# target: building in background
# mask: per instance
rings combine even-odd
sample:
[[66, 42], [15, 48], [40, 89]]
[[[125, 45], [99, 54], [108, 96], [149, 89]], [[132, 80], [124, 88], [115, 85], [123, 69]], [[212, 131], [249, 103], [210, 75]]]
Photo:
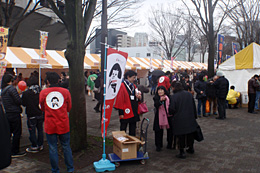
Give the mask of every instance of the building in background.
[[148, 45], [148, 34], [146, 33], [135, 33], [134, 38], [136, 47], [144, 47]]
[[[117, 42], [117, 35], [128, 35], [126, 34], [128, 33], [124, 32], [114, 29], [108, 29], [107, 36], [108, 45], [112, 46], [113, 47], [118, 47]], [[96, 34], [97, 36], [93, 42], [91, 43], [90, 48], [90, 53], [95, 54], [99, 54], [101, 51], [101, 29], [96, 29]]]
[[129, 36], [125, 34], [118, 34], [117, 37], [117, 46], [120, 47], [133, 47], [135, 46], [135, 42], [134, 37]]

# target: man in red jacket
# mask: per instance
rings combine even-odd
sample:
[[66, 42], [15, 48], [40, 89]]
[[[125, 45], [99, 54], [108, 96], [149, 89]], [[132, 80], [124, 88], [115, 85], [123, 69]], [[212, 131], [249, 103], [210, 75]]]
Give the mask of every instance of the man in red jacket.
[[168, 70], [165, 75], [166, 76], [161, 76], [158, 80], [158, 86], [156, 87], [163, 86], [165, 87], [168, 92], [169, 90], [171, 85], [169, 77], [170, 76], [170, 72]]
[[72, 152], [70, 146], [70, 132], [68, 112], [69, 112], [72, 106], [71, 101], [71, 96], [69, 91], [65, 88], [59, 87], [58, 83], [60, 76], [55, 72], [48, 72], [46, 79], [48, 84], [50, 84], [49, 88], [45, 89], [40, 92], [39, 102], [42, 110], [45, 114], [45, 122], [44, 126], [49, 147], [49, 155], [52, 168], [52, 172], [59, 173], [58, 160], [58, 154], [57, 143], [59, 138], [61, 144], [63, 149], [65, 162], [68, 172], [74, 172]]

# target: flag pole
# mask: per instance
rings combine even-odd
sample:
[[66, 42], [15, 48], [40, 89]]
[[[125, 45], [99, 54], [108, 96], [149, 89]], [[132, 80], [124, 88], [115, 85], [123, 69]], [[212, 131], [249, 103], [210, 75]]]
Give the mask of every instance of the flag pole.
[[[103, 150], [102, 159], [98, 161], [93, 163], [96, 173], [97, 172], [114, 171], [115, 169], [115, 164], [111, 163], [110, 161], [106, 159], [105, 148], [105, 101], [106, 81], [105, 83], [106, 75], [106, 68], [107, 50], [107, 0], [102, 0], [102, 9], [101, 28], [101, 97], [103, 92], [104, 97], [103, 100], [104, 107], [103, 120], [103, 127], [104, 125], [103, 132]], [[102, 83], [103, 85], [103, 90], [102, 87]], [[101, 114], [102, 116], [102, 112], [101, 110]]]

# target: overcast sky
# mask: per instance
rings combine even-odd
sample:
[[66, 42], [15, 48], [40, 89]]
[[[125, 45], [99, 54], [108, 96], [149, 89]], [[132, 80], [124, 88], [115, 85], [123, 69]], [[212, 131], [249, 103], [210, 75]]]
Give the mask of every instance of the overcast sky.
[[137, 27], [134, 27], [124, 30], [129, 34], [127, 35], [134, 36], [135, 31], [136, 32], [147, 32], [149, 34], [151, 31], [149, 27], [148, 22], [149, 13], [151, 13], [151, 8], [154, 7], [155, 7], [161, 4], [165, 4], [174, 3], [174, 6], [176, 3], [176, 6], [180, 6], [181, 2], [181, 0], [145, 0], [143, 3], [142, 7], [139, 8], [136, 15], [140, 21], [140, 22]]

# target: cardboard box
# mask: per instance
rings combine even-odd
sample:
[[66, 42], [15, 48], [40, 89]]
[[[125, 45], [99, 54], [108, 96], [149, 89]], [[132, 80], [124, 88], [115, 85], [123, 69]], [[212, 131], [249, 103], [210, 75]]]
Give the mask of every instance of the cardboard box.
[[141, 143], [142, 142], [138, 139], [132, 136], [127, 135], [125, 132], [126, 131], [114, 131], [113, 133], [112, 131], [113, 139], [113, 151], [119, 158], [123, 160], [126, 159], [130, 159], [137, 158], [137, 145]]

